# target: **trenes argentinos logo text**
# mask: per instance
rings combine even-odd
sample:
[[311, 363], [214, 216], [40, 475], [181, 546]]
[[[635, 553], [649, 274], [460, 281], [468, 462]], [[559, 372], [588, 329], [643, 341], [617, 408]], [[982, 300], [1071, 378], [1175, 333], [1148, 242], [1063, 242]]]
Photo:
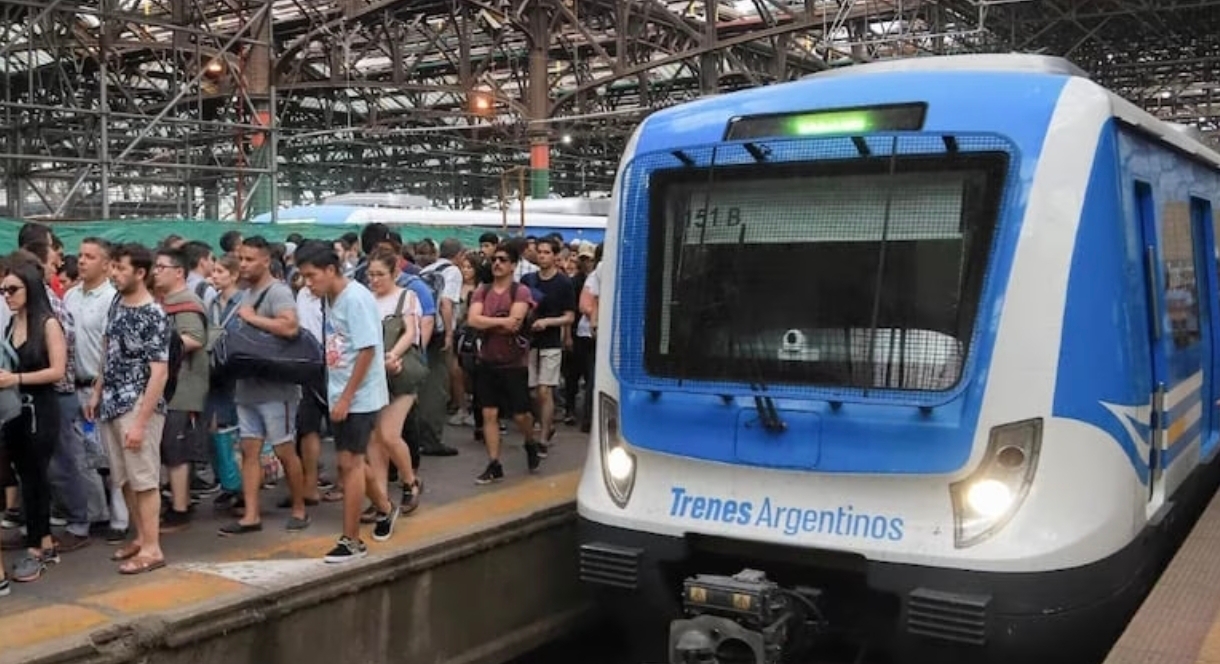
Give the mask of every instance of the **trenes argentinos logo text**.
[[786, 536], [796, 536], [804, 533], [878, 540], [901, 541], [905, 535], [903, 518], [886, 515], [858, 512], [850, 504], [824, 508], [812, 508], [787, 504], [768, 496], [759, 502], [692, 493], [683, 487], [672, 486], [669, 513], [671, 517], [711, 523], [731, 524], [779, 531]]

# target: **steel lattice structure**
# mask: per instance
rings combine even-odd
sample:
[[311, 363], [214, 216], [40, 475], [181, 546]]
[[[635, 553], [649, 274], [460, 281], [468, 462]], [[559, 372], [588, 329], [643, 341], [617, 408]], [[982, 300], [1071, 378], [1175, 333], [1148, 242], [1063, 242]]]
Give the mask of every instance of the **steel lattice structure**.
[[0, 172], [9, 216], [48, 214], [78, 218], [173, 216], [213, 218], [269, 210], [284, 198], [303, 203], [346, 191], [412, 191], [452, 205], [482, 205], [501, 191], [502, 180], [544, 154], [549, 160], [549, 190], [566, 195], [609, 189], [625, 138], [639, 119], [651, 111], [703, 95], [792, 79], [820, 70], [880, 58], [983, 51], [1034, 51], [1068, 56], [1104, 83], [1164, 118], [1220, 132], [1216, 91], [1220, 61], [1220, 0], [0, 0]]

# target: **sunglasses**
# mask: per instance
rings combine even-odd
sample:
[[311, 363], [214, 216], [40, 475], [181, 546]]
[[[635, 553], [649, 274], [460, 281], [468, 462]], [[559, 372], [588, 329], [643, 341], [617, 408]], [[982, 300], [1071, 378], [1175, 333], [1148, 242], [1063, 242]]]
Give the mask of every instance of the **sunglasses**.
[[497, 255], [492, 258], [492, 263], [501, 263], [508, 264], [512, 261], [506, 256], [501, 256]]
[[10, 297], [21, 291], [24, 288], [21, 286], [14, 285], [10, 286], [0, 287], [0, 294], [6, 297]]

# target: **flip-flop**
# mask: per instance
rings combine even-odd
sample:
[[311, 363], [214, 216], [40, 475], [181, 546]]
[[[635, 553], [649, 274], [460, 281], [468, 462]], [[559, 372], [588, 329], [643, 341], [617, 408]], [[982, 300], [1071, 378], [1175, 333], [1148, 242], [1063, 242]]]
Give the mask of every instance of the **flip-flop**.
[[125, 575], [135, 575], [147, 573], [165, 567], [166, 563], [164, 559], [156, 560], [138, 556], [119, 567], [119, 573]]
[[111, 560], [115, 562], [120, 562], [129, 560], [135, 557], [140, 553], [141, 547], [131, 543], [129, 543], [124, 545], [120, 548], [111, 556]]

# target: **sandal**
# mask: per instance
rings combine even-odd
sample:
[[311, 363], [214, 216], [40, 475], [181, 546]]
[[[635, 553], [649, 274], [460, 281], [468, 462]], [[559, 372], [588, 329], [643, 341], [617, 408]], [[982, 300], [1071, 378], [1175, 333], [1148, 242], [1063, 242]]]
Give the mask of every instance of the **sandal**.
[[344, 498], [344, 492], [340, 489], [332, 489], [325, 492], [322, 496], [322, 501], [330, 503], [337, 502], [342, 502]]
[[120, 562], [129, 560], [137, 556], [140, 552], [142, 546], [132, 543], [127, 543], [121, 547], [111, 556], [111, 560], [115, 562]]
[[135, 575], [147, 573], [165, 567], [166, 563], [164, 559], [154, 559], [138, 556], [127, 562], [119, 568], [119, 573], [125, 575]]

